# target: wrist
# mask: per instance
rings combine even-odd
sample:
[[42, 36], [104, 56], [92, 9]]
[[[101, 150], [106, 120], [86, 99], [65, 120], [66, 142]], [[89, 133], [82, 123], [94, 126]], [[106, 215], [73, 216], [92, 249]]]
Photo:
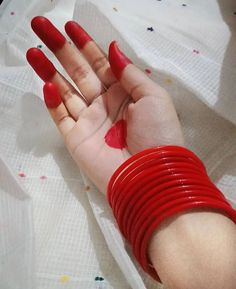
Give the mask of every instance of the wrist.
[[163, 222], [159, 228], [154, 233], [149, 243], [148, 252], [150, 260], [166, 287], [172, 289], [178, 288], [185, 289], [215, 289], [228, 288], [233, 289], [236, 283], [236, 235], [235, 224], [226, 216], [215, 211], [206, 210], [193, 211], [179, 214]]

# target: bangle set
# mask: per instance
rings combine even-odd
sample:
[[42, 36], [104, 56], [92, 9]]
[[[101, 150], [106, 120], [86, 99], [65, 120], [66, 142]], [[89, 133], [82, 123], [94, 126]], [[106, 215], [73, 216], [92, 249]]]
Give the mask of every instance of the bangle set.
[[177, 146], [162, 146], [145, 150], [134, 155], [122, 164], [115, 172], [111, 178], [108, 186], [107, 197], [121, 232], [131, 245], [135, 256], [139, 263], [145, 271], [155, 279], [160, 281], [157, 273], [149, 260], [147, 251], [150, 240], [153, 234], [164, 220], [183, 212], [194, 209], [209, 209], [218, 211], [226, 215], [236, 223], [236, 211], [234, 210], [220, 191], [211, 181], [201, 160], [192, 152], [185, 148]]

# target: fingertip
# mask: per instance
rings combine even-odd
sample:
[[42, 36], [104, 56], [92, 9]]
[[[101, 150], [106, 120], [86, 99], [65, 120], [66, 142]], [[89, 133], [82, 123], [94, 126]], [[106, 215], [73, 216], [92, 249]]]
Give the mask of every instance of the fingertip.
[[45, 55], [40, 49], [36, 48], [30, 48], [26, 53], [26, 58], [28, 62], [32, 67], [38, 75], [43, 81], [47, 81], [51, 79], [54, 75], [56, 73], [56, 69], [52, 63]]
[[29, 48], [26, 53], [26, 57], [27, 61], [31, 64], [33, 57], [33, 55], [37, 54], [37, 50], [39, 49], [33, 47], [31, 48]]
[[88, 42], [93, 40], [89, 34], [76, 22], [74, 21], [68, 21], [65, 25], [65, 30], [68, 35], [74, 43], [79, 49], [83, 49], [83, 48]]
[[57, 84], [55, 84], [51, 82], [46, 82], [44, 86], [43, 87], [44, 100], [47, 107], [49, 109], [57, 108], [61, 103], [62, 102], [60, 94], [58, 89], [56, 85]]
[[31, 21], [31, 26], [33, 30], [36, 34], [45, 44], [51, 51], [55, 52], [59, 49], [65, 44], [66, 40], [66, 39], [58, 29], [54, 26], [50, 20], [45, 17], [41, 16], [35, 16]]
[[69, 31], [74, 27], [76, 26], [76, 22], [72, 20], [68, 21], [67, 21], [64, 27], [65, 27], [66, 34], [67, 32], [68, 34], [68, 30]]
[[132, 61], [119, 49], [118, 44], [116, 41], [112, 41], [109, 47], [109, 53], [108, 57], [112, 72], [116, 77], [119, 80], [121, 77], [123, 71], [127, 65], [132, 64]]
[[34, 32], [38, 26], [39, 25], [44, 23], [50, 20], [48, 20], [48, 19], [43, 16], [35, 16], [31, 21], [31, 27], [33, 30]]

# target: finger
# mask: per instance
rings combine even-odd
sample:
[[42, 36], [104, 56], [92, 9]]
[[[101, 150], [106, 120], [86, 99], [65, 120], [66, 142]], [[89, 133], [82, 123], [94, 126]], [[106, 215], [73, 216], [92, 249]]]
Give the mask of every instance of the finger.
[[157, 94], [164, 93], [164, 89], [163, 89], [158, 85], [152, 81], [149, 77], [134, 65], [132, 63], [130, 59], [125, 56], [123, 52], [119, 49], [117, 44], [114, 40], [110, 45], [109, 50], [109, 62], [111, 66], [111, 69], [116, 77], [120, 82], [122, 86], [133, 99], [134, 101], [138, 101], [141, 97]]
[[54, 83], [50, 82], [46, 82], [43, 88], [45, 103], [51, 115], [51, 116], [62, 135], [64, 138], [70, 132], [73, 127], [74, 127], [75, 123], [74, 119], [70, 116], [64, 104], [61, 99], [61, 97], [59, 91], [57, 87]]
[[49, 81], [57, 85], [63, 101], [67, 109], [72, 117], [76, 120], [78, 119], [79, 115], [83, 109], [87, 107], [86, 103], [70, 83], [57, 71], [55, 67], [52, 63], [44, 54], [40, 49], [35, 48], [31, 48], [26, 52], [26, 57], [29, 63], [41, 79], [46, 82]]
[[110, 65], [106, 56], [104, 53], [85, 30], [75, 21], [68, 21], [65, 26], [65, 30], [68, 35], [76, 46], [81, 52], [92, 68], [98, 77], [105, 86], [107, 88], [117, 81], [113, 74], [111, 70]]
[[67, 42], [65, 38], [57, 28], [46, 18], [41, 16], [37, 16], [32, 20], [31, 24], [32, 28], [37, 35], [45, 44], [55, 55], [61, 64], [75, 83], [83, 95], [88, 101], [90, 103], [98, 96], [104, 91], [104, 87], [88, 63], [79, 51], [73, 47]]

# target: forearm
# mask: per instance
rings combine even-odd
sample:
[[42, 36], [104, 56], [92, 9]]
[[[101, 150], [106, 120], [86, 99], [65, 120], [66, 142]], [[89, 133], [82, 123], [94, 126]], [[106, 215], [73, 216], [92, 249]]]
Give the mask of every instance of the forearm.
[[228, 218], [221, 214], [209, 211], [193, 211], [191, 212], [179, 215], [165, 221], [154, 234], [150, 242], [149, 249], [149, 257], [152, 263], [166, 288], [171, 289], [236, 289], [236, 225]]

